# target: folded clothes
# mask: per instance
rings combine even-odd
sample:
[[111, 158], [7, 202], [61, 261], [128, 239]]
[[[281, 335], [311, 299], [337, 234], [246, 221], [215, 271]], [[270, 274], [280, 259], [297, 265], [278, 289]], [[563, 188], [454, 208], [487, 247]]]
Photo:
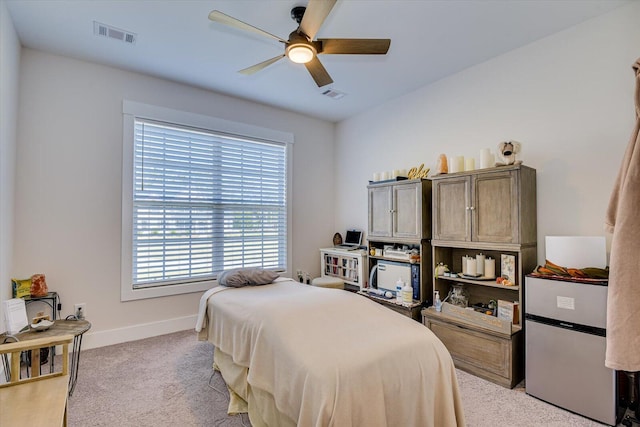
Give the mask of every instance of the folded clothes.
[[538, 275], [547, 276], [556, 276], [577, 278], [600, 279], [608, 279], [609, 275], [609, 271], [608, 267], [605, 269], [593, 267], [589, 267], [580, 269], [563, 267], [546, 260], [545, 265], [536, 267], [533, 273]]

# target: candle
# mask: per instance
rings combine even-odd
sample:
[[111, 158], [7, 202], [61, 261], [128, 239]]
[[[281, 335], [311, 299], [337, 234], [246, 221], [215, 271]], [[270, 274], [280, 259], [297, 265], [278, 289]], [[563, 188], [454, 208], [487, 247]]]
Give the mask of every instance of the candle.
[[484, 275], [484, 269], [485, 257], [486, 256], [481, 253], [477, 255], [476, 256], [476, 266], [477, 274]]
[[475, 169], [475, 158], [473, 158], [465, 157], [464, 160], [465, 164], [464, 162], [465, 171], [471, 171]]
[[456, 164], [457, 172], [461, 172], [464, 171], [464, 156], [457, 156], [456, 158], [457, 166]]
[[382, 180], [386, 180], [390, 179], [390, 175], [388, 171], [384, 171], [383, 173], [382, 171], [381, 178]]
[[380, 172], [375, 172], [373, 175], [373, 181], [380, 181], [381, 177], [381, 176]]
[[459, 172], [457, 169], [457, 164], [454, 157], [449, 157], [448, 164], [448, 172], [451, 173]]
[[462, 258], [462, 275], [467, 274], [467, 260], [468, 258], [465, 254]]
[[480, 150], [480, 168], [482, 169], [492, 167], [491, 156], [490, 149], [486, 148]]
[[468, 257], [467, 260], [467, 272], [466, 274], [470, 276], [476, 276], [477, 274], [477, 268], [476, 259], [472, 258], [473, 257]]
[[490, 278], [494, 278], [495, 276], [495, 260], [490, 257], [485, 259], [484, 266], [484, 277]]
[[400, 170], [398, 169], [394, 169], [392, 173], [392, 178], [398, 178], [396, 177], [400, 176]]

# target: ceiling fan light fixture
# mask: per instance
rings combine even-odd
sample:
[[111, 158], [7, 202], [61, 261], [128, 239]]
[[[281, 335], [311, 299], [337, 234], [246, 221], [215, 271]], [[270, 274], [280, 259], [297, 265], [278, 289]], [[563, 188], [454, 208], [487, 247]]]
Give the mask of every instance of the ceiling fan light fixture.
[[287, 47], [286, 53], [288, 57], [292, 62], [304, 64], [309, 62], [314, 58], [315, 53], [312, 47], [308, 45], [304, 44], [294, 44]]
[[[287, 56], [292, 62], [303, 64], [319, 88], [334, 83], [331, 77], [318, 58], [318, 54], [350, 54], [381, 55], [387, 53], [391, 39], [313, 39], [338, 0], [308, 0], [308, 7], [300, 6], [294, 7], [291, 11], [291, 16], [299, 26], [289, 34], [288, 41], [216, 10], [210, 11], [209, 20], [239, 29], [256, 33], [280, 41], [285, 47], [285, 53], [238, 71], [243, 74], [249, 75], [261, 70]], [[332, 95], [336, 100], [339, 95]]]

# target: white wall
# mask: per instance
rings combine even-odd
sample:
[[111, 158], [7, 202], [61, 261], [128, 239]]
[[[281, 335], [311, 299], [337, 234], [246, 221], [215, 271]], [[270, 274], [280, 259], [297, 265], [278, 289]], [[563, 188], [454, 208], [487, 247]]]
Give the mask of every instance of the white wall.
[[[155, 78], [27, 49], [20, 50], [4, 4], [0, 6], [2, 90], [0, 181], [0, 298], [7, 295], [10, 276], [27, 277], [36, 272], [46, 273], [50, 288], [61, 293], [64, 315], [70, 314], [74, 303], [85, 302], [93, 327], [83, 349], [192, 327], [199, 294], [193, 294], [120, 303], [120, 203], [122, 132], [122, 98], [291, 132], [295, 134], [293, 184], [293, 269], [304, 269], [319, 275], [318, 248], [330, 244], [333, 232], [355, 226], [366, 229], [366, 185], [373, 172], [415, 166], [422, 162], [433, 169], [439, 154], [478, 156], [480, 149], [510, 138], [524, 142], [523, 161], [538, 170], [538, 216], [539, 258], [543, 255], [543, 236], [554, 234], [602, 234], [604, 211], [633, 122], [633, 80], [630, 66], [640, 54], [636, 44], [640, 37], [640, 3], [635, 3], [477, 66], [338, 124], [337, 129], [331, 123]], [[15, 126], [16, 97], [19, 101], [17, 136], [17, 161], [12, 162], [16, 143]], [[12, 214], [15, 218], [13, 255], [10, 250]], [[17, 173], [15, 186], [11, 184], [14, 166]], [[10, 208], [15, 187], [15, 211]], [[14, 92], [20, 70], [19, 93]]]
[[12, 274], [11, 268], [13, 256], [12, 250], [14, 235], [13, 230], [15, 165], [16, 149], [16, 130], [18, 107], [19, 64], [20, 60], [20, 44], [4, 0], [0, 0], [0, 91], [1, 95], [0, 100], [0, 331], [5, 331], [1, 301], [11, 298], [10, 281]]
[[[422, 163], [434, 170], [439, 154], [474, 156], [478, 165], [480, 149], [490, 147], [493, 153], [498, 142], [510, 139], [521, 141], [524, 147], [521, 157], [525, 164], [537, 169], [538, 260], [544, 263], [544, 235], [604, 235], [603, 221], [611, 190], [634, 123], [633, 93], [635, 81], [631, 66], [640, 54], [640, 1], [634, 3], [466, 70], [340, 123], [336, 129], [336, 182], [343, 183], [336, 187], [336, 229], [356, 225], [367, 229], [367, 181], [371, 179], [373, 172], [406, 168]], [[354, 168], [353, 157], [360, 160]]]
[[122, 100], [126, 99], [291, 132], [295, 137], [293, 152], [293, 270], [300, 268], [319, 275], [319, 255], [317, 248], [330, 243], [335, 229], [333, 222], [333, 178], [325, 172], [332, 169], [335, 124], [151, 77], [23, 48], [21, 64], [20, 99], [17, 153], [15, 255], [13, 275], [27, 277], [34, 273], [45, 273], [49, 289], [60, 292], [65, 316], [73, 312], [73, 303], [87, 303], [87, 317], [93, 324], [85, 342], [87, 348], [194, 327], [200, 293], [120, 303], [120, 245], [122, 133]]

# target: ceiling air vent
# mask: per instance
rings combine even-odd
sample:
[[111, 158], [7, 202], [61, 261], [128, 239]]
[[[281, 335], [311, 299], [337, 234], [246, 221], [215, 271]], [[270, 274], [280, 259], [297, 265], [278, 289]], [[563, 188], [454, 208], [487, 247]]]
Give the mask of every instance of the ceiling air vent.
[[324, 90], [321, 94], [336, 100], [344, 97], [346, 94], [342, 92], [336, 90], [330, 89]]
[[128, 44], [134, 44], [137, 38], [137, 34], [124, 30], [120, 29], [101, 23], [94, 21], [94, 34], [97, 36], [105, 37], [121, 41]]

